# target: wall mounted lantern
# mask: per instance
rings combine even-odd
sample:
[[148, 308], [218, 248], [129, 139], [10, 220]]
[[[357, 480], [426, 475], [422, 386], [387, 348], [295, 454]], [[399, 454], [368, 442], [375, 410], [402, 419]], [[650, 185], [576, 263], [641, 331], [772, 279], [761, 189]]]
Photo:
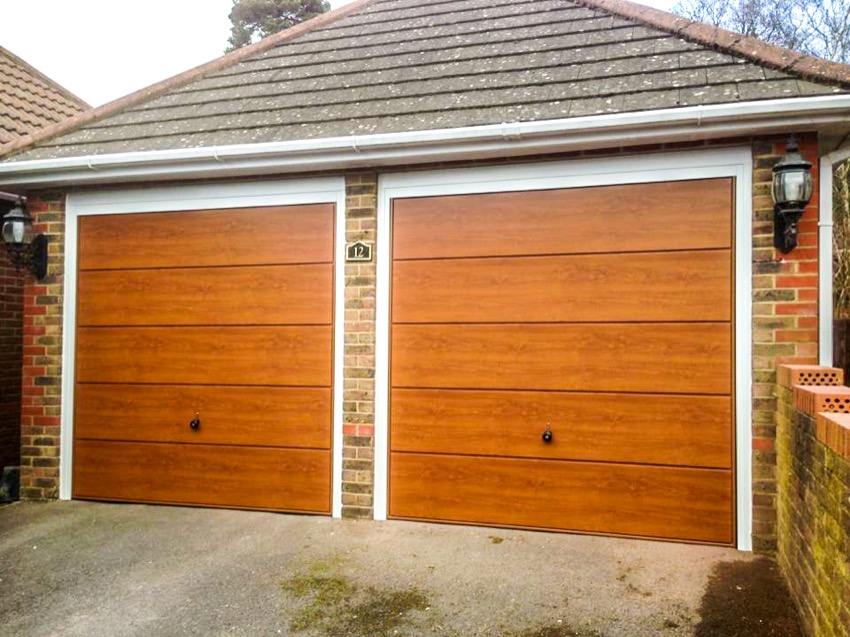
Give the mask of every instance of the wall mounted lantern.
[[804, 160], [800, 154], [798, 145], [792, 134], [786, 146], [786, 153], [773, 168], [772, 196], [775, 203], [774, 212], [774, 246], [781, 252], [787, 254], [798, 245], [798, 222], [802, 216], [805, 208], [812, 199], [814, 187], [812, 175], [812, 164]]
[[3, 217], [2, 238], [7, 247], [12, 264], [19, 270], [24, 267], [30, 270], [35, 276], [37, 280], [43, 279], [47, 273], [48, 237], [42, 233], [33, 237], [32, 219], [27, 212], [23, 200], [19, 199], [16, 205]]

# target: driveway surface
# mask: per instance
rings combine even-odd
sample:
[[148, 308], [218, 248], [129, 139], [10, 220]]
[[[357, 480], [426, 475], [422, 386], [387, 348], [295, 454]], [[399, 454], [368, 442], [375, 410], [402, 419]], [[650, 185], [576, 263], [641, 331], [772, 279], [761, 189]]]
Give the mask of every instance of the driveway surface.
[[296, 635], [330, 637], [426, 635], [515, 637], [790, 636], [798, 635], [789, 601], [771, 561], [729, 549], [574, 535], [418, 523], [355, 521], [255, 512], [76, 502], [17, 503], [0, 508], [0, 634], [4, 636], [153, 636]]

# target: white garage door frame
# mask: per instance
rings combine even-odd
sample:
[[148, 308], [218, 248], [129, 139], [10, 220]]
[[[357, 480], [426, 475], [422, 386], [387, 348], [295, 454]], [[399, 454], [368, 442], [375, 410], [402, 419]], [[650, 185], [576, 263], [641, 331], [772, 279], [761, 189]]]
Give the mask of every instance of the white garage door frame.
[[334, 343], [332, 464], [332, 517], [341, 517], [343, 344], [344, 312], [345, 182], [343, 177], [217, 183], [74, 192], [68, 194], [66, 201], [65, 282], [63, 329], [64, 334], [61, 413], [60, 500], [72, 499], [73, 432], [78, 243], [78, 225], [80, 217], [85, 216], [184, 211], [314, 204], [335, 204]]
[[377, 267], [376, 336], [375, 491], [374, 495], [375, 519], [386, 520], [387, 513], [388, 477], [390, 309], [392, 214], [392, 201], [396, 198], [453, 195], [602, 186], [731, 177], [735, 180], [735, 403], [737, 549], [744, 551], [752, 551], [752, 326], [752, 151], [749, 146], [701, 151], [516, 165], [383, 174], [379, 178]]

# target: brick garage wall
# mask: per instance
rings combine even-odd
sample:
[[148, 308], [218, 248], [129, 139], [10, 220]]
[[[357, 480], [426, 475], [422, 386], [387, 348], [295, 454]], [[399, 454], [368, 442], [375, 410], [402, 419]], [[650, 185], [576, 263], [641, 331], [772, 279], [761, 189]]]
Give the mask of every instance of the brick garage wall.
[[[22, 410], [20, 420], [21, 464], [21, 498], [36, 500], [58, 498], [59, 457], [60, 447], [62, 318], [64, 250], [64, 192], [30, 194], [28, 209], [35, 220], [35, 231], [46, 233], [50, 239], [48, 276], [39, 283], [27, 275], [24, 297]], [[375, 334], [375, 291], [376, 269], [374, 259], [371, 263], [347, 264], [345, 270], [344, 362], [343, 409], [343, 514], [347, 517], [372, 518], [373, 483]], [[373, 172], [348, 174], [346, 178], [346, 242], [361, 241], [374, 242], [376, 237], [377, 175]]]
[[[751, 144], [753, 152], [753, 334], [752, 423], [737, 423], [740, 427], [752, 426], [753, 439], [753, 542], [755, 551], [772, 553], [776, 548], [777, 483], [776, 468], [776, 398], [774, 394], [777, 364], [786, 363], [815, 363], [818, 355], [818, 202], [817, 197], [818, 143], [815, 135], [802, 132], [797, 135], [803, 156], [812, 163], [816, 186], [815, 195], [799, 224], [799, 246], [787, 256], [773, 248], [773, 231], [772, 168], [786, 152], [787, 135], [747, 140], [733, 139], [632, 148], [586, 151], [564, 156], [514, 158], [498, 161], [476, 162], [476, 165], [534, 162], [700, 149]], [[450, 164], [409, 168], [415, 170], [458, 167]]]
[[65, 218], [64, 217], [65, 193], [40, 193], [28, 195], [28, 211], [34, 219], [34, 231], [47, 234], [49, 241], [48, 274], [40, 283], [27, 273], [24, 291], [23, 370], [21, 420], [21, 498], [33, 500], [58, 498], [60, 438], [62, 319]]
[[[754, 151], [753, 182], [753, 288], [754, 332], [753, 421], [754, 541], [757, 551], [772, 551], [776, 545], [776, 452], [775, 395], [776, 365], [783, 362], [815, 362], [817, 351], [817, 200], [812, 201], [801, 222], [800, 246], [789, 255], [782, 255], [772, 248], [773, 204], [770, 196], [771, 168], [785, 152], [786, 136], [754, 140], [722, 140], [709, 143], [682, 144], [578, 153], [568, 156], [534, 157], [489, 163], [523, 162], [706, 148], [751, 143]], [[28, 283], [26, 301], [24, 409], [22, 413], [24, 498], [49, 498], [57, 495], [62, 281], [63, 193], [32, 195], [30, 209], [41, 227], [51, 235], [51, 262], [49, 278], [41, 284]], [[375, 262], [382, 256], [375, 253], [373, 263], [345, 265], [345, 280], [343, 421], [343, 514], [348, 517], [369, 517], [373, 516], [375, 351]], [[346, 175], [347, 204], [346, 241], [376, 241], [376, 172], [355, 172]], [[817, 139], [811, 135], [800, 135], [803, 154], [817, 167]]]
[[[347, 263], [345, 267], [344, 365], [343, 376], [343, 460], [342, 481], [343, 517], [373, 518], [375, 377], [375, 334], [376, 266], [377, 254], [373, 252], [373, 261], [368, 263]], [[377, 221], [377, 175], [372, 172], [346, 175], [346, 243], [361, 241], [375, 244]]]
[[[787, 256], [773, 248], [773, 203], [771, 195], [772, 168], [785, 152], [786, 136], [756, 141], [753, 145], [754, 164], [753, 183], [753, 483], [754, 548], [758, 551], [774, 551], [777, 542], [776, 527], [777, 492], [776, 467], [776, 418], [777, 400], [774, 394], [777, 365], [784, 363], [816, 363], [818, 354], [818, 211], [817, 190], [799, 225], [799, 246]], [[814, 176], [817, 184], [818, 153], [816, 136], [798, 135], [803, 156], [813, 164]]]
[[[850, 624], [850, 415], [817, 414], [822, 409], [850, 410], [850, 387], [799, 386], [798, 382], [825, 382], [821, 379], [800, 379], [801, 370], [782, 366], [777, 390], [778, 408], [776, 449], [778, 456], [778, 559], [798, 608], [805, 633], [810, 637], [846, 637]], [[828, 368], [812, 368], [825, 375], [841, 372]]]
[[0, 244], [0, 473], [4, 467], [14, 467], [20, 464], [21, 431], [20, 426], [21, 406], [23, 303], [23, 275], [10, 265], [5, 245]]

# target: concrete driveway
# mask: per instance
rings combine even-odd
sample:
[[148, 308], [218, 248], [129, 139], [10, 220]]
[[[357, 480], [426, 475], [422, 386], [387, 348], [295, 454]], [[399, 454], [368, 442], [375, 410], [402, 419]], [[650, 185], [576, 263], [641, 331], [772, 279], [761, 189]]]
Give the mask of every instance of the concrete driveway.
[[75, 502], [13, 504], [0, 508], [0, 636], [56, 636], [299, 635], [324, 637], [418, 635], [533, 637], [772, 636], [798, 636], [790, 604], [771, 561], [728, 549], [561, 534], [399, 522], [346, 521], [269, 513]]

